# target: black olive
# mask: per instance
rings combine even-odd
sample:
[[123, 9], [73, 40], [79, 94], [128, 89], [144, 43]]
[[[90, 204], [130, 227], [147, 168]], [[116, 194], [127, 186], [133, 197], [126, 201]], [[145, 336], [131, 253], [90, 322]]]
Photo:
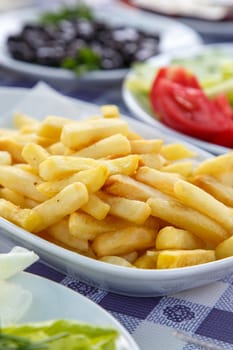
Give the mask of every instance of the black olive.
[[11, 53], [15, 58], [24, 61], [31, 62], [35, 62], [35, 54], [33, 50], [24, 42], [23, 41], [15, 42], [11, 41], [8, 46]]
[[44, 65], [59, 66], [61, 62], [61, 61], [64, 57], [64, 52], [62, 48], [60, 47], [39, 47], [37, 51], [37, 63]]
[[76, 22], [76, 36], [80, 38], [84, 39], [88, 41], [94, 39], [95, 37], [95, 32], [93, 24], [91, 22], [83, 20], [80, 20]]

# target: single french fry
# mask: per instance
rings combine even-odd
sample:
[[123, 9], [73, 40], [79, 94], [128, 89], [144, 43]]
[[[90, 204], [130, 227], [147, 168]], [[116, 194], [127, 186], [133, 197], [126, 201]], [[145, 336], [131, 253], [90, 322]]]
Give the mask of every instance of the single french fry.
[[90, 120], [85, 122], [84, 121], [73, 123], [71, 123], [64, 125], [61, 135], [61, 142], [66, 146], [74, 149], [79, 150], [90, 145], [95, 142], [106, 137], [119, 133], [125, 136], [129, 135], [128, 134], [128, 123], [118, 118], [105, 118], [101, 119]]
[[51, 236], [62, 243], [71, 248], [81, 252], [87, 252], [89, 247], [88, 240], [82, 240], [77, 238], [70, 234], [69, 229], [68, 220], [67, 216], [66, 218], [64, 218], [60, 221], [54, 224], [47, 228], [46, 232]]
[[140, 157], [139, 155], [129, 155], [127, 156], [126, 156], [110, 160], [102, 160], [101, 163], [106, 165], [108, 168], [111, 176], [112, 175], [117, 174], [130, 175], [134, 174], [134, 173], [138, 167], [139, 163]]
[[69, 185], [65, 188], [55, 196], [45, 201], [32, 209], [32, 213], [37, 213], [41, 220], [39, 224], [34, 228], [33, 232], [39, 232], [54, 224], [66, 216], [72, 213], [77, 210], [85, 204], [88, 200], [88, 193], [86, 187], [81, 183], [77, 182]]
[[67, 149], [60, 141], [58, 142], [56, 142], [50, 145], [47, 149], [48, 152], [52, 155], [66, 155]]
[[20, 112], [15, 112], [13, 116], [13, 124], [15, 128], [20, 129], [23, 127], [27, 126], [31, 125], [29, 126], [39, 125], [39, 121], [32, 117]]
[[194, 175], [211, 175], [215, 177], [217, 177], [221, 174], [233, 169], [233, 152], [229, 152], [229, 153], [218, 156], [211, 158], [208, 159], [200, 163], [194, 170]]
[[135, 140], [143, 140], [144, 138], [142, 136], [135, 132], [131, 130], [129, 130], [127, 137], [130, 141]]
[[4, 166], [0, 166], [0, 183], [1, 185], [19, 193], [24, 196], [35, 200], [41, 202], [47, 199], [47, 197], [39, 192], [35, 186], [43, 181], [38, 176], [28, 172], [18, 167], [12, 166]]
[[152, 187], [138, 181], [128, 176], [122, 175], [118, 174], [120, 175], [113, 175], [109, 177], [109, 178], [106, 182], [104, 188], [105, 192], [118, 196], [123, 197], [130, 199], [145, 201], [149, 198], [152, 197], [161, 198], [166, 197], [166, 195]]
[[173, 161], [196, 156], [196, 153], [187, 148], [185, 145], [178, 143], [171, 143], [173, 144], [169, 144], [165, 145], [162, 147], [160, 152], [162, 156], [163, 156], [168, 160]]
[[186, 181], [180, 180], [175, 183], [174, 187], [174, 191], [178, 199], [184, 204], [194, 209], [211, 218], [217, 222], [223, 227], [227, 230], [231, 232], [233, 229], [233, 218], [232, 211], [225, 205], [221, 202], [216, 199], [211, 195], [200, 188]]
[[131, 150], [130, 144], [126, 136], [124, 136], [120, 134], [115, 134], [100, 140], [93, 144], [89, 146], [71, 154], [73, 156], [85, 157], [97, 159], [102, 158], [109, 157], [113, 158], [117, 157], [121, 157], [130, 154]]
[[27, 163], [31, 165], [32, 168], [38, 169], [40, 163], [46, 159], [48, 158], [49, 154], [43, 147], [34, 143], [27, 143], [23, 148], [22, 152], [22, 156]]
[[190, 161], [184, 161], [180, 162], [177, 162], [162, 166], [160, 170], [164, 172], [175, 173], [180, 174], [182, 177], [187, 178], [191, 176], [192, 175], [193, 167], [193, 163]]
[[14, 167], [22, 170], [31, 174], [38, 176], [38, 172], [36, 168], [32, 168], [31, 165], [30, 165], [26, 163], [17, 163], [19, 164], [14, 164]]
[[48, 138], [53, 139], [55, 142], [60, 140], [60, 136], [62, 131], [63, 126], [69, 123], [73, 122], [73, 120], [66, 118], [65, 118], [58, 116], [47, 116], [40, 124], [40, 126], [37, 133], [39, 135]]
[[122, 197], [118, 197], [107, 194], [108, 193], [99, 192], [98, 194], [106, 203], [110, 205], [109, 215], [110, 214], [116, 216], [137, 224], [143, 224], [150, 215], [151, 211], [149, 206], [148, 204], [141, 201], [133, 200]]
[[105, 232], [109, 232], [128, 227], [129, 223], [123, 220], [114, 217], [109, 215], [103, 220], [98, 220], [91, 216], [87, 214], [78, 211], [71, 214], [69, 218], [69, 229], [71, 234], [76, 237], [82, 239], [93, 240], [97, 235]]
[[40, 204], [39, 202], [34, 200], [30, 198], [25, 197], [24, 200], [24, 208], [27, 208], [31, 209], [39, 205]]
[[159, 154], [151, 153], [149, 154], [140, 154], [140, 160], [139, 162], [140, 166], [146, 166], [150, 168], [159, 169], [161, 169], [166, 163], [166, 159]]
[[3, 198], [22, 208], [26, 207], [25, 206], [25, 197], [21, 194], [18, 192], [12, 190], [6, 187], [2, 188], [0, 188], [0, 198]]
[[23, 145], [12, 137], [5, 136], [1, 136], [0, 139], [0, 151], [4, 151], [8, 152], [11, 156], [12, 162], [15, 163], [23, 163], [24, 161], [24, 160], [21, 154], [22, 153]]
[[146, 228], [138, 226], [134, 226], [124, 229], [113, 232], [107, 232], [100, 234], [95, 238], [93, 242], [92, 247], [97, 256], [100, 257], [111, 255], [115, 255], [126, 254], [132, 252], [136, 250], [141, 250], [146, 249], [152, 247], [155, 243], [156, 231]]
[[104, 105], [100, 107], [101, 112], [103, 117], [106, 118], [118, 118], [120, 117], [120, 113], [118, 107], [115, 105]]
[[212, 176], [204, 175], [200, 175], [195, 177], [192, 181], [193, 183], [207, 192], [223, 203], [228, 206], [233, 207], [233, 188], [229, 186], [225, 185]]
[[196, 265], [205, 263], [210, 262], [216, 260], [215, 255], [215, 251], [213, 250], [193, 249], [195, 250], [167, 250], [161, 251], [158, 255], [157, 264], [157, 268], [160, 269], [177, 268]]
[[30, 124], [26, 124], [20, 128], [19, 133], [17, 136], [21, 135], [19, 136], [23, 137], [21, 136], [29, 134], [34, 134], [34, 136], [35, 140], [40, 139], [36, 134], [39, 126], [39, 123], [28, 123]]
[[59, 180], [50, 181], [44, 182], [38, 185], [37, 188], [40, 192], [49, 197], [51, 197], [55, 195], [68, 185], [77, 182], [81, 182], [86, 185], [87, 188], [90, 193], [98, 191], [104, 184], [107, 178], [108, 178], [109, 172], [108, 168], [104, 165], [98, 165], [98, 166], [85, 170], [81, 171], [63, 179]]
[[62, 156], [51, 156], [49, 157], [39, 164], [39, 174], [45, 181], [49, 181], [58, 180], [70, 175], [78, 171], [90, 169], [91, 167], [95, 167], [100, 164], [98, 161], [93, 159], [80, 157]]
[[162, 192], [172, 195], [174, 195], [174, 184], [179, 180], [183, 178], [178, 174], [172, 173], [165, 173], [155, 169], [153, 169], [146, 167], [140, 167], [137, 171], [135, 175], [136, 180], [140, 181], [153, 187], [156, 188]]
[[155, 154], [159, 152], [163, 144], [163, 141], [160, 139], [154, 139], [152, 140], [134, 140], [130, 141], [131, 148], [131, 152], [134, 154]]
[[32, 232], [37, 225], [39, 224], [40, 220], [40, 218], [38, 214], [31, 211], [33, 210], [29, 209], [23, 209], [16, 205], [2, 198], [0, 200], [0, 216], [5, 219], [27, 230]]
[[12, 163], [12, 159], [11, 154], [7, 151], [0, 151], [0, 165], [11, 165]]
[[109, 212], [110, 210], [110, 205], [106, 203], [102, 200], [96, 195], [94, 194], [90, 194], [89, 197], [88, 202], [81, 207], [82, 210], [86, 213], [90, 215], [99, 220], [101, 220], [105, 218]]
[[233, 256], [233, 236], [230, 237], [222, 242], [217, 246], [215, 251], [216, 253], [216, 259], [222, 259], [228, 257]]
[[134, 266], [141, 269], [156, 269], [157, 262], [157, 258], [156, 257], [152, 255], [149, 255], [146, 253], [141, 256], [134, 262]]
[[98, 259], [101, 261], [115, 265], [126, 267], [134, 268], [132, 267], [135, 267], [131, 264], [125, 259], [121, 257], [117, 256], [105, 256]]
[[158, 200], [155, 198], [150, 198], [147, 202], [151, 208], [151, 215], [158, 217], [179, 228], [187, 230], [193, 233], [205, 242], [211, 243], [215, 246], [225, 239], [229, 237], [230, 233], [227, 231], [219, 224], [215, 221], [195, 210], [183, 204], [174, 198], [171, 197], [166, 199], [165, 197], [162, 199]]
[[137, 259], [138, 255], [138, 252], [135, 251], [127, 254], [124, 254], [119, 257], [121, 257], [126, 260], [130, 263], [133, 264], [133, 262]]
[[159, 231], [157, 236], [156, 239], [156, 249], [159, 250], [167, 250], [171, 249], [182, 250], [189, 250], [196, 249], [205, 248], [206, 246], [202, 240], [189, 231], [181, 229], [171, 226], [166, 226]]

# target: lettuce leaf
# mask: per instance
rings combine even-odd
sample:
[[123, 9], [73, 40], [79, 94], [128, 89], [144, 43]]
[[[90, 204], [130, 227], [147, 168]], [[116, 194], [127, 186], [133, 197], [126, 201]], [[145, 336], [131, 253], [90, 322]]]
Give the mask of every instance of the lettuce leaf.
[[[30, 350], [34, 349], [63, 350], [116, 350], [116, 340], [118, 336], [117, 330], [107, 327], [103, 327], [95, 326], [75, 321], [67, 320], [54, 320], [50, 321], [33, 323], [22, 325], [14, 325], [6, 328], [2, 328], [0, 334], [0, 349], [4, 349], [6, 350], [11, 349]], [[17, 344], [21, 344], [24, 342], [25, 346], [17, 347]], [[4, 347], [1, 346], [1, 341], [5, 343], [2, 343]], [[6, 343], [7, 340], [9, 344]]]

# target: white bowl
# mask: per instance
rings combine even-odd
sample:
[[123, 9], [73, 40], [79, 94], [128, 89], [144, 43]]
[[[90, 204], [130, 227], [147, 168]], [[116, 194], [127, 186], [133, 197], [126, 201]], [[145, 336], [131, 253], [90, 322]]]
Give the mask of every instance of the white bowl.
[[[146, 270], [134, 269], [112, 265], [83, 256], [58, 246], [24, 230], [5, 220], [0, 217], [0, 229], [1, 249], [4, 245], [10, 247], [16, 245], [20, 245], [35, 251], [41, 258], [45, 262], [54, 268], [66, 273], [74, 275], [77, 278], [92, 285], [120, 294], [135, 296], [154, 296], [168, 294], [203, 285], [222, 278], [226, 275], [233, 271], [233, 258], [229, 258], [200, 265], [195, 266], [169, 270]], [[163, 138], [165, 143], [178, 142], [173, 137], [140, 122], [127, 118], [130, 128], [148, 138]], [[0, 116], [6, 114], [1, 112], [6, 110], [8, 106], [17, 104], [19, 100], [23, 100], [28, 94], [27, 90], [23, 89], [0, 89], [0, 98], [2, 102], [0, 106]], [[77, 100], [69, 99], [67, 100], [74, 108], [74, 112], [78, 111], [82, 114], [90, 114], [99, 112], [99, 107]], [[198, 156], [196, 161], [200, 161], [212, 157], [212, 155], [188, 143], [189, 148], [197, 152]], [[34, 102], [31, 108], [35, 114], [42, 107], [39, 95], [33, 94]], [[49, 100], [51, 109], [47, 112], [54, 114], [58, 105], [58, 100], [56, 95], [56, 103], [53, 103], [53, 96], [48, 93], [46, 95]], [[9, 126], [10, 122], [10, 118], [1, 119], [1, 126]], [[44, 106], [46, 103], [45, 96], [43, 96]]]

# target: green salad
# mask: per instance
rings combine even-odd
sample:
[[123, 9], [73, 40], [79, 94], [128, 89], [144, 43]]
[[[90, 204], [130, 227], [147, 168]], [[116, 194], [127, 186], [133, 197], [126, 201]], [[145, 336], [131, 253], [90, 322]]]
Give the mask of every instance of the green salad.
[[100, 327], [74, 321], [66, 320], [56, 320], [54, 321], [50, 321], [33, 323], [22, 325], [14, 325], [7, 328], [2, 328], [0, 334], [0, 350], [43, 350], [45, 349], [50, 350], [116, 350], [116, 341], [119, 333], [114, 329], [105, 327]]
[[[202, 87], [204, 88], [205, 92], [210, 98], [215, 96], [220, 93], [226, 94], [231, 104], [233, 105], [233, 56], [221, 49], [210, 49], [191, 57], [175, 58], [170, 61], [169, 66], [176, 65], [186, 68], [195, 74], [199, 80]], [[151, 86], [156, 74], [157, 69], [152, 63], [146, 62], [148, 63], [138, 63], [134, 65], [132, 73], [126, 82], [127, 88], [135, 94], [140, 103], [146, 106], [149, 102], [147, 101]]]

